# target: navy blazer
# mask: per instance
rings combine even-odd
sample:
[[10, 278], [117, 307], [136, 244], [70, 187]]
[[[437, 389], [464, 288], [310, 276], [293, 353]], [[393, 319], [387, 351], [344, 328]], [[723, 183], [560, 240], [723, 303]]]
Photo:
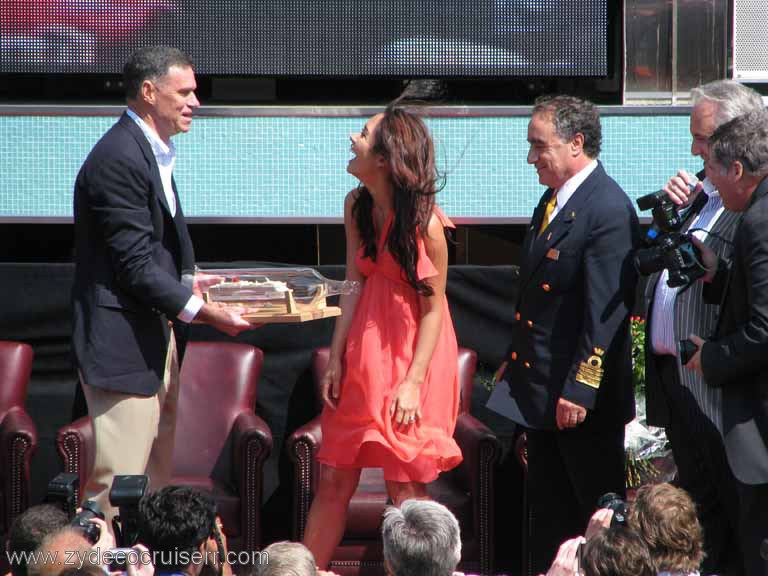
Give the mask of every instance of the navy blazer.
[[717, 276], [711, 286], [706, 287], [704, 294], [710, 301], [723, 302], [714, 339], [706, 342], [702, 348], [701, 363], [704, 379], [708, 385], [722, 388], [722, 409], [724, 442], [729, 464], [736, 478], [744, 484], [768, 484], [768, 225], [768, 178], [765, 178], [753, 193], [750, 203], [735, 234], [731, 265]]
[[635, 210], [626, 194], [599, 164], [557, 214], [542, 235], [538, 235], [546, 204], [554, 191], [549, 188], [540, 199], [524, 242], [515, 320], [504, 379], [508, 382], [512, 399], [519, 409], [519, 423], [534, 429], [555, 429], [555, 405], [561, 397], [589, 409], [583, 427], [599, 423], [619, 426], [634, 418], [634, 399], [632, 386], [629, 317], [633, 305], [636, 276], [630, 254], [639, 237], [639, 226]]
[[73, 347], [77, 365], [86, 383], [91, 386], [130, 394], [153, 395], [162, 383], [169, 335], [168, 319], [174, 320], [191, 296], [192, 290], [180, 282], [182, 271], [193, 270], [194, 253], [176, 190], [176, 217], [172, 218], [166, 199], [158, 167], [150, 145], [140, 128], [126, 113], [95, 145], [78, 174], [74, 194], [75, 248], [75, 276], [73, 290]]

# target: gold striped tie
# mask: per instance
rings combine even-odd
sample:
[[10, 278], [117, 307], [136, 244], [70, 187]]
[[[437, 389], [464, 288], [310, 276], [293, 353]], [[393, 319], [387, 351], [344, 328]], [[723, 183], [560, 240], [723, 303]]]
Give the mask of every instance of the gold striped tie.
[[547, 227], [549, 223], [550, 217], [557, 203], [557, 194], [554, 190], [549, 201], [547, 202], [543, 218], [541, 224], [539, 232], [539, 237]]

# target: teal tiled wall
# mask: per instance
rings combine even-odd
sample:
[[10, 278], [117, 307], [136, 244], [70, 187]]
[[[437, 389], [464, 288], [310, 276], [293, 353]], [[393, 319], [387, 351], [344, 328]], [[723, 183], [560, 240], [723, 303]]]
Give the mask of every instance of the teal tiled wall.
[[[179, 152], [175, 174], [186, 215], [194, 217], [275, 218], [341, 218], [344, 194], [357, 183], [344, 169], [350, 156], [348, 134], [363, 127], [364, 117], [197, 117], [190, 133], [174, 138]], [[435, 139], [439, 167], [447, 174], [447, 183], [437, 200], [450, 216], [461, 218], [524, 218], [530, 215], [543, 189], [537, 182], [535, 170], [527, 164], [526, 117], [434, 117], [426, 119]], [[72, 185], [78, 170], [91, 147], [116, 119], [108, 117], [0, 116], [0, 217], [72, 217]], [[642, 116], [603, 115], [603, 162], [607, 170], [633, 198], [659, 188], [677, 169], [699, 170], [702, 162], [691, 156], [687, 115]]]

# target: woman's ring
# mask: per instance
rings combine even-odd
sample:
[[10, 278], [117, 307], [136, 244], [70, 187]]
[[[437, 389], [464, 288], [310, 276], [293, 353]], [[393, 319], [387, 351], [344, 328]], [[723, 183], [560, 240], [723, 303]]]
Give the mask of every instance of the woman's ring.
[[415, 421], [415, 416], [411, 415], [409, 418], [409, 422], [412, 423]]

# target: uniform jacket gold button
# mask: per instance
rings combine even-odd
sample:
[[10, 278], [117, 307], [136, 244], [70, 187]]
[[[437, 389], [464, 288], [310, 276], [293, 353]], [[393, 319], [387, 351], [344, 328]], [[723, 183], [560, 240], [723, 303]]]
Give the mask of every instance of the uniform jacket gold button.
[[530, 320], [527, 321], [527, 326], [530, 328], [534, 327], [533, 326], [533, 322]]
[[524, 367], [526, 368], [530, 368], [531, 366], [531, 364], [527, 361], [523, 363]]
[[551, 286], [547, 283], [543, 283], [541, 287], [545, 292], [549, 292], [551, 290]]

